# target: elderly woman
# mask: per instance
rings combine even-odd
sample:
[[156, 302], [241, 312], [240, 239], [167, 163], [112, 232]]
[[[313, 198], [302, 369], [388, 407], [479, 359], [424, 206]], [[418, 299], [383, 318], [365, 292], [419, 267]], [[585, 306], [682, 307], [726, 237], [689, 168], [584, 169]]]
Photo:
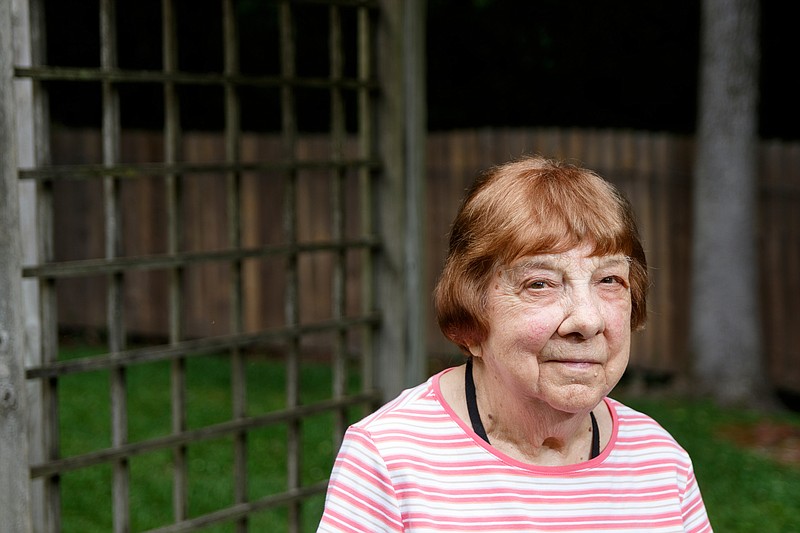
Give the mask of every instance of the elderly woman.
[[624, 373], [629, 357], [631, 332], [643, 326], [646, 318], [647, 264], [630, 206], [614, 187], [589, 170], [537, 157], [529, 157], [491, 169], [476, 181], [459, 210], [452, 229], [448, 257], [434, 295], [441, 331], [467, 355], [467, 363], [437, 374], [349, 428], [334, 466], [319, 531], [504, 531], [569, 532], [606, 531], [699, 532], [712, 531], [689, 456], [664, 429], [648, 417], [606, 397]]

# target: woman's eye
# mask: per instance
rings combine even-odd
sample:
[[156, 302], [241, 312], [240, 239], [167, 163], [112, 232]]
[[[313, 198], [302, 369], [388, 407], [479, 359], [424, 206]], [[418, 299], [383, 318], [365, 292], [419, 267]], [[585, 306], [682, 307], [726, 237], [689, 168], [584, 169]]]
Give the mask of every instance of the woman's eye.
[[624, 279], [617, 276], [608, 276], [601, 278], [600, 283], [610, 285], [619, 285], [627, 288], [627, 284]]
[[530, 281], [526, 284], [526, 288], [530, 289], [537, 290], [545, 289], [551, 286], [550, 282], [543, 280], [534, 280]]

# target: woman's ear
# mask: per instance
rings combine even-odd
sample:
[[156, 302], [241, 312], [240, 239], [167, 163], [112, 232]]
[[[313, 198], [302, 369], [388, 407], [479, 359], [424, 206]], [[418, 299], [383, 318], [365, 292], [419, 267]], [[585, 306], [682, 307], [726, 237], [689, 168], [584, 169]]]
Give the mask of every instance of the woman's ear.
[[467, 346], [467, 347], [470, 354], [475, 357], [482, 357], [482, 348], [480, 344], [471, 344]]

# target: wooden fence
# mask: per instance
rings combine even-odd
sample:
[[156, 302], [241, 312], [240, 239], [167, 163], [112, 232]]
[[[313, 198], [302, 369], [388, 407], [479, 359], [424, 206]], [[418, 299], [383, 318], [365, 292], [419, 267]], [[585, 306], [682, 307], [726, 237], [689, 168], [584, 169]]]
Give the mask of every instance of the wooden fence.
[[[626, 192], [637, 213], [651, 269], [650, 316], [646, 330], [635, 335], [631, 371], [654, 377], [685, 376], [690, 357], [688, 344], [690, 271], [692, 142], [691, 137], [630, 131], [535, 129], [484, 129], [429, 134], [427, 143], [426, 238], [426, 283], [432, 289], [444, 259], [448, 230], [464, 191], [480, 170], [529, 152], [576, 161], [596, 170]], [[763, 336], [771, 377], [778, 388], [800, 393], [800, 347], [789, 334], [800, 326], [800, 143], [763, 142], [761, 153], [761, 207], [760, 228]], [[103, 257], [103, 233], [96, 231], [102, 216], [102, 190], [99, 184], [65, 181], [55, 187], [56, 260]], [[186, 250], [211, 252], [226, 249], [224, 175], [185, 176], [186, 200], [183, 245]], [[163, 251], [164, 200], [157, 180], [137, 179], [123, 185], [125, 210], [123, 245], [125, 255], [146, 255]], [[228, 325], [226, 269], [207, 266], [186, 273], [186, 335], [226, 334]], [[129, 286], [127, 324], [131, 335], [165, 336], [167, 323], [166, 282], [158, 272], [140, 272]], [[282, 323], [280, 265], [263, 262], [245, 266], [245, 325], [253, 331]], [[59, 324], [66, 330], [99, 331], [105, 321], [104, 284], [89, 279], [59, 280]], [[245, 244], [278, 242], [281, 224], [278, 213], [260, 208], [263, 198], [280, 193], [278, 181], [264, 175], [244, 176], [242, 227]], [[325, 174], [307, 170], [300, 178], [298, 196], [307, 200], [301, 207], [300, 240], [311, 243], [328, 237], [328, 181]], [[320, 320], [328, 306], [331, 257], [322, 254], [307, 259], [300, 269], [301, 322]], [[97, 131], [67, 131], [53, 133], [53, 160], [60, 164], [100, 162], [100, 140]], [[126, 162], [161, 161], [163, 141], [157, 132], [123, 132], [122, 160]], [[187, 162], [222, 160], [224, 147], [221, 135], [187, 133], [183, 149]], [[428, 322], [427, 347], [432, 366], [451, 363], [458, 351], [441, 336], [432, 316]], [[266, 135], [243, 135], [243, 160], [255, 153], [261, 161], [280, 150], [280, 139]], [[300, 150], [310, 154], [329, 150], [326, 139], [309, 137], [300, 140]], [[360, 276], [357, 268], [348, 269], [347, 276]], [[357, 294], [346, 299], [358, 303]], [[355, 185], [348, 194], [357, 195]]]

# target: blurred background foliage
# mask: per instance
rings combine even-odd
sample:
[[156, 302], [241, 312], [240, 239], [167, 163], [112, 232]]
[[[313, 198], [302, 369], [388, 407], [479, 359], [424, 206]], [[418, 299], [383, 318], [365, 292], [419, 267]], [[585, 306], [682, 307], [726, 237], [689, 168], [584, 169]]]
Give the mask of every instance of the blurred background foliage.
[[[688, 0], [525, 0], [427, 0], [427, 80], [429, 129], [435, 131], [459, 128], [536, 126], [625, 128], [690, 134], [695, 128], [699, 45], [700, 3]], [[762, 0], [760, 134], [762, 138], [800, 139], [800, 102], [795, 96], [800, 90], [800, 78], [791, 75], [792, 55], [800, 46], [800, 34], [793, 28], [800, 15], [800, 3]], [[96, 1], [72, 0], [45, 0], [49, 22], [68, 17], [82, 26], [48, 24], [48, 64], [69, 66], [98, 66], [99, 38]], [[178, 1], [179, 69], [191, 72], [220, 71], [223, 61], [220, 3], [215, 0]], [[274, 1], [246, 0], [237, 3], [240, 34], [240, 71], [252, 75], [278, 75], [280, 71], [277, 15]], [[120, 67], [147, 70], [162, 68], [159, 2], [123, 2], [118, 2]], [[306, 5], [297, 18], [297, 66], [299, 75], [326, 77], [328, 70], [326, 40], [317, 37], [327, 32], [326, 17], [309, 16], [325, 6]], [[100, 124], [99, 87], [96, 95], [72, 84], [51, 92], [53, 121], [70, 126], [90, 126]], [[134, 84], [123, 88], [123, 123], [130, 128], [160, 128], [163, 120], [162, 96], [158, 85]], [[182, 94], [184, 128], [191, 129], [222, 129], [223, 110], [208, 103], [223, 101], [210, 93], [220, 88], [211, 87]], [[278, 95], [255, 91], [243, 94], [243, 128], [250, 130], [277, 130], [280, 126], [279, 107], [272, 102]], [[325, 104], [299, 118], [305, 130], [326, 130], [329, 125]], [[355, 61], [345, 61], [345, 75], [354, 75]], [[356, 20], [344, 17], [345, 28]], [[353, 38], [344, 45], [354, 51]]]

